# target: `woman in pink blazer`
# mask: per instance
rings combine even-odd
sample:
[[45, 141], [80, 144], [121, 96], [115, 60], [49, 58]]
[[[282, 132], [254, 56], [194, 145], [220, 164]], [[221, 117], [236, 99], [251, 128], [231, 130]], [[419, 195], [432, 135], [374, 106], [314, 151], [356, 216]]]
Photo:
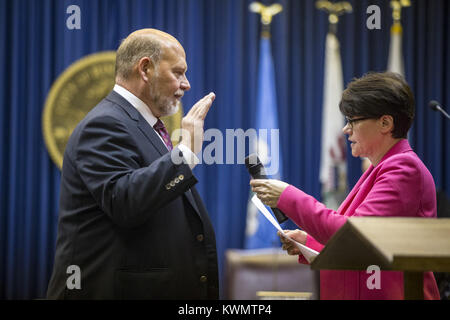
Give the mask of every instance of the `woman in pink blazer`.
[[[351, 82], [343, 94], [339, 109], [346, 116], [347, 122], [343, 130], [351, 144], [352, 155], [356, 157], [367, 157], [372, 163], [337, 210], [331, 210], [311, 196], [292, 186], [277, 180], [251, 180], [252, 189], [265, 204], [271, 207], [277, 207], [293, 220], [302, 230], [288, 231], [289, 236], [315, 250], [320, 251], [337, 230], [345, 223], [348, 217], [367, 216], [436, 218], [436, 193], [433, 177], [419, 158], [412, 150], [406, 138], [414, 117], [414, 99], [411, 90], [406, 82], [399, 74], [387, 73], [370, 73]], [[366, 284], [369, 276], [365, 271], [320, 271], [320, 299], [403, 299], [403, 273], [396, 271], [381, 271], [381, 289], [369, 289]], [[424, 299], [439, 299], [439, 292], [432, 272], [425, 272], [424, 277]], [[299, 263], [308, 263], [294, 245], [282, 237], [283, 248], [291, 255], [299, 255]]]

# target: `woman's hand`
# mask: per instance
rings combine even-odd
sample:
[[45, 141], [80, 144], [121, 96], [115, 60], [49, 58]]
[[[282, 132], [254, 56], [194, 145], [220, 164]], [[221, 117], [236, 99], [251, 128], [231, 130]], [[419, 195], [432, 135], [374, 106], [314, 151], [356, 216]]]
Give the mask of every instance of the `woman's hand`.
[[282, 249], [288, 251], [286, 252], [290, 255], [297, 255], [301, 254], [301, 253], [297, 246], [290, 240], [286, 238], [285, 235], [286, 235], [290, 237], [292, 239], [304, 245], [306, 244], [307, 234], [307, 233], [301, 230], [297, 229], [295, 230], [284, 230], [285, 234], [283, 236], [278, 230], [277, 235], [279, 236], [282, 243]]
[[277, 205], [279, 198], [282, 192], [290, 185], [286, 183], [278, 180], [270, 179], [254, 179], [249, 182], [252, 187], [252, 191], [256, 193], [258, 198], [266, 205], [270, 207], [275, 208]]

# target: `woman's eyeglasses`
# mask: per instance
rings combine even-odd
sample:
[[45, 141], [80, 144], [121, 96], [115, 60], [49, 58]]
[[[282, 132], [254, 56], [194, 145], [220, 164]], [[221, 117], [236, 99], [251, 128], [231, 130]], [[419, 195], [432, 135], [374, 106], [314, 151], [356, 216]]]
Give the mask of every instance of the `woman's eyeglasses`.
[[346, 126], [347, 126], [352, 129], [353, 129], [354, 122], [355, 123], [361, 121], [371, 119], [375, 119], [372, 117], [365, 117], [349, 119], [350, 118], [346, 117]]

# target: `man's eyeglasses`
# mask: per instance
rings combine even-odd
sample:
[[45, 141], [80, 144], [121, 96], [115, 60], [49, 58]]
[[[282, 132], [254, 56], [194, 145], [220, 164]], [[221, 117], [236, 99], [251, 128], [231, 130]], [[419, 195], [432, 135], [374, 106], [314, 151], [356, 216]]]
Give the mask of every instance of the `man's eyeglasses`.
[[347, 116], [346, 118], [346, 126], [348, 125], [349, 128], [353, 129], [354, 122], [355, 123], [361, 121], [371, 119], [375, 119], [372, 117], [366, 117], [350, 119]]

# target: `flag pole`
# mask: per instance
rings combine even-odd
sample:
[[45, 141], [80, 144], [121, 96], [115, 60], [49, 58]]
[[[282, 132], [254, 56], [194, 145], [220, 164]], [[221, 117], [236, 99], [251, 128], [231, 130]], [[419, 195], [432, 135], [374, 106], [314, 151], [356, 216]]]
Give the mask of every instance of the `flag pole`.
[[338, 106], [343, 90], [343, 75], [339, 44], [337, 36], [337, 28], [340, 16], [353, 11], [351, 4], [344, 1], [335, 3], [328, 1], [320, 0], [316, 2], [316, 8], [324, 11], [328, 14], [329, 30], [326, 38], [325, 53], [324, 80], [322, 119], [321, 157], [320, 162], [320, 180], [322, 187], [322, 200], [327, 207], [336, 209], [345, 196], [347, 190], [346, 171], [346, 154], [345, 141], [342, 132], [342, 128], [344, 125], [344, 119], [339, 110]]
[[266, 38], [270, 38], [270, 27], [273, 17], [279, 13], [282, 12], [283, 8], [281, 4], [276, 3], [269, 6], [266, 6], [259, 2], [252, 2], [249, 6], [250, 11], [261, 15], [261, 22], [262, 26], [261, 37]]
[[334, 3], [326, 0], [320, 0], [316, 2], [316, 8], [324, 11], [328, 13], [329, 27], [329, 31], [336, 35], [337, 29], [337, 25], [339, 21], [339, 17], [347, 13], [352, 13], [353, 9], [350, 3], [345, 1], [339, 2]]
[[282, 12], [283, 8], [281, 4], [276, 3], [269, 6], [266, 6], [259, 2], [252, 2], [249, 6], [250, 11], [261, 15], [261, 22], [262, 24], [267, 26], [271, 24], [273, 16], [274, 16], [279, 13]]
[[[266, 166], [276, 168], [273, 173], [268, 173], [268, 177], [280, 180], [282, 169], [281, 152], [277, 138], [271, 136], [274, 130], [279, 133], [278, 113], [276, 93], [275, 76], [275, 70], [271, 52], [270, 37], [270, 27], [273, 17], [282, 11], [283, 7], [279, 4], [274, 4], [266, 6], [258, 2], [252, 2], [249, 6], [249, 11], [259, 14], [261, 19], [261, 30], [259, 46], [259, 54], [256, 108], [254, 123], [254, 128], [258, 131], [262, 130], [271, 133], [264, 138], [260, 135], [257, 140], [249, 146], [251, 153], [257, 153], [262, 163]], [[244, 247], [247, 249], [268, 248], [272, 248], [279, 245], [279, 239], [271, 224], [260, 214], [255, 206], [250, 200], [253, 195], [250, 189], [250, 195], [247, 209], [246, 236]]]
[[392, 9], [392, 13], [393, 23], [390, 30], [391, 36], [390, 50], [389, 54], [388, 67], [389, 71], [400, 73], [404, 77], [404, 69], [401, 44], [402, 46], [402, 36], [403, 30], [401, 22], [401, 18], [402, 8], [411, 6], [410, 0], [393, 0], [389, 3]]
[[[270, 37], [271, 39], [270, 27], [273, 17], [282, 11], [283, 7], [277, 3], [267, 6], [257, 2], [252, 2], [249, 6], [249, 10], [261, 16], [261, 30], [259, 62], [258, 90], [256, 119], [255, 126], [258, 129], [266, 128], [279, 130], [278, 115], [276, 96], [274, 66], [271, 52]], [[273, 228], [261, 214], [257, 214], [256, 218], [258, 227], [254, 238], [248, 235], [247, 240], [248, 247], [264, 248], [271, 247], [280, 246], [280, 242]], [[273, 251], [272, 269], [273, 271], [272, 286], [272, 291], [279, 291], [278, 282], [279, 260], [278, 262], [279, 249]], [[279, 149], [278, 155], [279, 167], [278, 173], [274, 175], [269, 175], [273, 178], [281, 178], [281, 153]], [[247, 213], [247, 223], [249, 223], [249, 216], [255, 218], [254, 210], [256, 207], [249, 202], [250, 207]], [[259, 139], [255, 150], [259, 153], [261, 142]], [[261, 160], [264, 164], [269, 159], [261, 154]], [[272, 153], [272, 147], [271, 151], [272, 164], [274, 157]], [[263, 242], [258, 240], [258, 234], [260, 239], [262, 238]], [[270, 137], [272, 146], [274, 142]], [[269, 143], [265, 144], [268, 148]]]
[[394, 23], [394, 25], [399, 24], [401, 25], [401, 18], [402, 8], [411, 6], [411, 4], [410, 0], [392, 0], [390, 3], [391, 8], [393, 9], [392, 15]]

